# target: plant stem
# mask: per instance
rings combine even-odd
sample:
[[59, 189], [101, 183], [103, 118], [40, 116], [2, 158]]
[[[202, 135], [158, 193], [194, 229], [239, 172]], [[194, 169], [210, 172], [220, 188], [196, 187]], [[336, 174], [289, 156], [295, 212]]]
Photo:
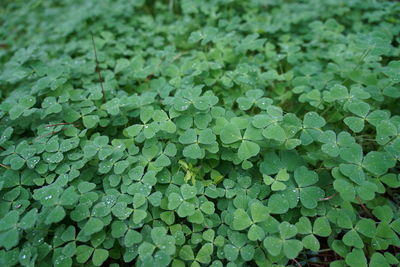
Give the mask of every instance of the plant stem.
[[96, 64], [96, 69], [94, 70], [98, 73], [99, 81], [102, 91], [103, 99], [103, 103], [106, 102], [105, 90], [103, 84], [103, 79], [101, 73], [100, 66], [99, 68], [99, 63], [96, 50], [94, 38], [93, 34], [91, 34], [92, 41], [94, 52]]

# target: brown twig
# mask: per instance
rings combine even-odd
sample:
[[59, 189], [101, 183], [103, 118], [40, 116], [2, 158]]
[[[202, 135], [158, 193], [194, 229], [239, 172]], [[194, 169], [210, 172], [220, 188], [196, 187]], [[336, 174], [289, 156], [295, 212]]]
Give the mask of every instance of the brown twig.
[[35, 141], [44, 137], [49, 136], [47, 135], [52, 135], [60, 132], [66, 129], [64, 128], [62, 129], [57, 131], [53, 131], [49, 133], [39, 136], [33, 140]]
[[[71, 128], [71, 127], [65, 127], [67, 128], [63, 128], [60, 130], [56, 131], [52, 131], [43, 135], [39, 136], [34, 139], [34, 141], [38, 141], [37, 140], [47, 136], [50, 135], [52, 135], [68, 129]], [[81, 126], [79, 124], [72, 124], [72, 127], [74, 127]], [[56, 125], [55, 125], [53, 126], [58, 126]]]
[[329, 200], [333, 198], [338, 194], [336, 193], [333, 194], [333, 195], [323, 198], [319, 199], [319, 201], [325, 201]]
[[181, 52], [179, 53], [173, 57], [172, 62], [173, 62], [178, 59], [182, 56], [188, 53], [186, 52]]
[[[41, 138], [46, 137], [46, 136], [55, 134], [70, 128], [72, 127], [66, 127], [68, 128], [62, 128], [61, 130], [55, 131], [54, 130], [49, 133], [44, 134], [37, 137], [33, 140], [35, 141]], [[59, 123], [46, 125], [45, 127], [53, 127], [58, 126], [71, 125], [73, 127], [77, 127], [81, 125], [78, 124], [70, 123], [65, 122], [67, 123]]]
[[[186, 52], [181, 52], [179, 53], [173, 57], [171, 63], [175, 61], [181, 57], [182, 56], [188, 53]], [[153, 72], [149, 74], [146, 78], [146, 82], [151, 80], [154, 77], [155, 73]], [[156, 69], [158, 69], [163, 62], [161, 61], [157, 64]]]
[[47, 127], [51, 127], [63, 125], [74, 125], [75, 127], [74, 123], [58, 123], [56, 124], [52, 124], [44, 126]]
[[149, 81], [153, 78], [154, 74], [153, 73], [149, 74], [146, 78], [146, 81]]
[[302, 266], [296, 259], [292, 259], [292, 260], [298, 267], [302, 267]]
[[360, 198], [357, 195], [356, 198], [358, 202], [362, 208], [367, 214], [370, 218], [375, 219], [375, 217], [362, 202]]
[[103, 103], [106, 102], [105, 89], [104, 91], [103, 80], [101, 73], [100, 66], [99, 68], [99, 63], [96, 50], [94, 38], [93, 34], [91, 32], [92, 41], [94, 52], [95, 57], [96, 65], [95, 71], [98, 73], [99, 81], [102, 90], [103, 98]]
[[10, 167], [6, 165], [0, 163], [0, 166], [7, 169], [10, 169]]

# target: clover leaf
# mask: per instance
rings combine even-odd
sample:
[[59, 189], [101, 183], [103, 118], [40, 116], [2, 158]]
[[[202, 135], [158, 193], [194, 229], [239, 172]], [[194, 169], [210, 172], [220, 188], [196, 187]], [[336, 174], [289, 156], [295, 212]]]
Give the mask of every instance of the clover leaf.
[[307, 112], [304, 117], [302, 131], [300, 139], [303, 145], [308, 145], [317, 140], [322, 132], [323, 131], [319, 128], [322, 128], [326, 123], [325, 119], [314, 112]]
[[279, 231], [280, 235], [279, 237], [275, 236], [269, 236], [264, 239], [263, 244], [268, 251], [272, 256], [277, 256], [283, 251], [284, 255], [290, 259], [296, 258], [299, 253], [303, 247], [302, 242], [298, 240], [292, 239], [297, 233], [297, 227], [287, 222], [284, 222], [279, 225]]
[[237, 155], [240, 160], [245, 160], [257, 155], [260, 151], [260, 147], [255, 141], [259, 140], [260, 136], [260, 132], [250, 126], [246, 130], [242, 137], [242, 135], [239, 126], [241, 122], [238, 119], [238, 121], [230, 123], [224, 126], [225, 127], [221, 130], [220, 137], [222, 142], [226, 144], [232, 144], [241, 141], [238, 151]]
[[245, 93], [246, 97], [239, 97], [236, 101], [238, 104], [240, 109], [244, 111], [248, 110], [254, 105], [262, 109], [266, 109], [268, 105], [272, 104], [272, 100], [268, 98], [263, 97], [264, 93], [262, 90], [258, 89], [253, 89], [255, 90], [250, 90]]
[[319, 199], [323, 198], [325, 194], [323, 190], [317, 186], [313, 186], [318, 180], [318, 175], [314, 172], [307, 169], [307, 168], [303, 166], [296, 169], [294, 173], [294, 178], [298, 186], [297, 190], [298, 190], [301, 203], [307, 208], [311, 209], [317, 207]]
[[143, 266], [211, 266], [215, 267], [304, 265], [324, 263], [333, 266], [398, 266], [399, 262], [395, 249], [400, 245], [399, 197], [400, 119], [398, 108], [400, 77], [398, 19], [399, 7], [397, 1], [343, 1], [333, 9], [332, 1], [273, 1], [267, 6], [261, 1], [118, 1], [113, 6], [85, 1], [27, 1], [4, 1], [0, 31], [0, 159], [0, 266], [99, 266], [120, 264]]
[[276, 191], [280, 191], [286, 189], [286, 185], [282, 182], [289, 180], [289, 175], [286, 170], [287, 169], [280, 169], [277, 175], [273, 179], [272, 177], [267, 175], [263, 175], [264, 183], [271, 186], [271, 190]]

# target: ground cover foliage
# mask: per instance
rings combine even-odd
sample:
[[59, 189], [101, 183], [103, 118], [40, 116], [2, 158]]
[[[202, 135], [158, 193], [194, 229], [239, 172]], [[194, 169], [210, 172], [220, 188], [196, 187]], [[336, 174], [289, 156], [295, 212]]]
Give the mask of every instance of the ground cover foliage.
[[241, 0], [185, 1], [69, 1], [5, 1], [1, 4], [0, 53], [0, 163], [0, 266], [7, 266], [207, 266], [389, 266], [399, 264], [400, 229], [399, 198], [400, 118], [399, 114], [400, 80], [399, 42], [400, 4], [395, 1], [338, 0], [282, 1]]

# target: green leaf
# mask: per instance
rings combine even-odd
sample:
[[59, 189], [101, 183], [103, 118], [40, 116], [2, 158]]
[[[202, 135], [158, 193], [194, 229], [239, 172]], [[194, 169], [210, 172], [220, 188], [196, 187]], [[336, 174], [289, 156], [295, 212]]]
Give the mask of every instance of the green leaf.
[[351, 267], [362, 267], [367, 266], [367, 261], [362, 249], [354, 248], [351, 252], [346, 255], [345, 260], [346, 264], [347, 264]]
[[319, 236], [326, 237], [330, 235], [332, 231], [328, 219], [325, 217], [319, 217], [314, 221], [313, 233]]
[[351, 146], [344, 148], [340, 149], [340, 157], [344, 160], [348, 162], [356, 164], [361, 163], [362, 159], [363, 159], [362, 148], [360, 145], [356, 144], [352, 144]]
[[30, 108], [34, 106], [36, 102], [36, 101], [35, 97], [27, 95], [22, 96], [19, 100], [19, 103], [22, 107], [26, 108]]
[[10, 162], [11, 166], [12, 169], [14, 170], [18, 170], [22, 168], [25, 164], [25, 160], [22, 158], [18, 156], [16, 156], [12, 158]]
[[16, 229], [12, 229], [5, 232], [0, 233], [0, 247], [4, 247], [5, 249], [9, 250], [14, 247], [18, 245], [19, 241], [19, 231]]
[[393, 218], [393, 213], [392, 209], [388, 206], [386, 205], [382, 205], [384, 206], [376, 206], [373, 210], [372, 212], [374, 216], [375, 216], [380, 220], [383, 222], [390, 222]]
[[124, 130], [124, 134], [125, 132], [128, 137], [134, 137], [138, 135], [141, 131], [143, 129], [143, 125], [133, 125], [131, 126], [130, 126]]
[[94, 250], [95, 249], [86, 245], [81, 245], [77, 247], [76, 254], [76, 259], [78, 263], [84, 263], [89, 259], [92, 254]]
[[282, 168], [284, 169], [280, 169], [278, 172], [278, 173], [275, 178], [277, 179], [275, 180], [282, 181], [288, 181], [289, 179], [289, 174], [287, 172], [286, 168]]
[[350, 117], [346, 117], [344, 120], [344, 122], [354, 133], [358, 133], [362, 131], [364, 128], [365, 122], [364, 124], [364, 119], [362, 118], [351, 116]]
[[194, 253], [192, 249], [189, 245], [183, 245], [179, 252], [179, 257], [183, 260], [194, 260]]
[[151, 256], [156, 247], [152, 244], [145, 241], [140, 245], [138, 250], [140, 255], [143, 257], [150, 256]]
[[319, 128], [323, 127], [326, 123], [323, 117], [319, 116], [316, 112], [309, 112], [305, 114], [303, 123], [305, 128]]
[[312, 186], [311, 187], [301, 188], [300, 191], [300, 200], [302, 204], [303, 204], [305, 208], [312, 209], [316, 208], [320, 199], [324, 197], [324, 191], [318, 187]]
[[[6, 1], [0, 16], [4, 21], [0, 30], [0, 100], [0, 266], [114, 266], [118, 265], [192, 267], [282, 266], [316, 264], [323, 261], [330, 266], [397, 266], [400, 228], [399, 204], [400, 116], [398, 105], [400, 97], [399, 22], [399, 1], [269, 1], [197, 0], [175, 1], [118, 1], [113, 6], [85, 1]], [[324, 259], [323, 251], [329, 247], [338, 259]]]
[[179, 207], [177, 211], [178, 216], [181, 217], [187, 217], [193, 215], [195, 212], [195, 208], [193, 204], [192, 203], [184, 202], [179, 206]]
[[331, 96], [336, 100], [340, 100], [348, 98], [349, 95], [348, 90], [345, 86], [337, 84], [330, 89], [331, 91]]
[[248, 244], [240, 249], [240, 255], [242, 259], [246, 261], [250, 261], [254, 258], [255, 250], [253, 245]]
[[306, 217], [300, 217], [299, 221], [296, 223], [296, 227], [299, 233], [302, 234], [308, 234], [312, 233], [312, 228], [311, 221]]
[[249, 240], [254, 241], [261, 241], [263, 240], [265, 236], [265, 232], [264, 231], [260, 226], [253, 224], [250, 228], [248, 232], [248, 236]]
[[283, 214], [287, 212], [289, 208], [289, 204], [288, 200], [281, 195], [279, 194], [273, 194], [269, 199], [268, 204], [269, 210], [270, 208], [270, 213], [279, 214]]
[[334, 186], [335, 190], [339, 192], [341, 197], [345, 200], [347, 201], [351, 201], [354, 200], [356, 192], [355, 194], [355, 191], [354, 186], [350, 183], [343, 179], [339, 179], [334, 181]]
[[355, 230], [349, 230], [343, 237], [343, 242], [348, 246], [353, 246], [357, 248], [363, 248], [364, 246], [363, 242], [361, 238]]
[[129, 164], [130, 163], [126, 160], [122, 160], [124, 161], [120, 161], [114, 164], [114, 173], [117, 174], [121, 174], [128, 168]]
[[179, 207], [180, 204], [182, 203], [183, 199], [179, 194], [175, 193], [170, 193], [168, 197], [168, 209], [173, 210], [174, 210]]
[[304, 166], [300, 166], [302, 167], [297, 168], [294, 173], [294, 177], [299, 187], [306, 187], [315, 184], [318, 180], [318, 176], [315, 171], [310, 171]]
[[[36, 223], [38, 210], [35, 208], [25, 214], [19, 223], [20, 227], [25, 230], [32, 228], [35, 224]], [[2, 224], [0, 220], [0, 228], [4, 228], [1, 226]], [[9, 212], [8, 214], [10, 214]]]
[[365, 156], [362, 164], [365, 169], [371, 173], [378, 176], [385, 174], [389, 168], [394, 166], [394, 163], [392, 166], [391, 162], [386, 153], [381, 152], [371, 151]]
[[17, 223], [19, 219], [19, 213], [16, 211], [15, 210], [8, 212], [0, 221], [0, 231], [4, 231], [10, 229], [17, 224]]
[[313, 235], [308, 235], [304, 237], [302, 241], [304, 248], [309, 249], [315, 252], [318, 252], [320, 249], [320, 244], [317, 238]]
[[297, 257], [302, 249], [303, 249], [303, 244], [301, 241], [297, 240], [285, 240], [283, 243], [283, 250], [286, 257], [290, 259], [293, 259]]
[[20, 117], [23, 113], [25, 109], [23, 106], [20, 105], [16, 105], [12, 107], [9, 112], [10, 116], [10, 118], [11, 120], [15, 120]]
[[196, 197], [197, 191], [196, 187], [188, 185], [189, 184], [186, 184], [182, 185], [180, 190], [184, 200], [187, 200]]
[[111, 225], [111, 233], [112, 237], [116, 238], [120, 238], [120, 237], [124, 236], [125, 233], [127, 229], [127, 227], [125, 223], [121, 221], [114, 221]]
[[325, 143], [321, 146], [321, 150], [325, 153], [332, 157], [337, 157], [339, 154], [339, 149], [337, 141], [336, 133], [330, 130], [329, 130], [327, 131], [326, 131], [319, 136], [319, 141]]
[[185, 147], [183, 151], [183, 155], [186, 157], [194, 159], [199, 159], [203, 157], [203, 152], [198, 144], [192, 144], [190, 145]]
[[369, 266], [372, 267], [390, 267], [390, 265], [385, 257], [381, 254], [376, 252], [372, 255], [371, 260]]
[[104, 226], [104, 225], [103, 221], [97, 218], [91, 217], [86, 223], [82, 229], [86, 236], [87, 235], [91, 235], [102, 230]]
[[229, 261], [235, 261], [237, 258], [239, 253], [239, 249], [230, 244], [226, 244], [228, 245], [225, 245], [223, 250], [225, 255], [225, 258]]
[[226, 125], [225, 125], [220, 134], [221, 141], [226, 144], [231, 144], [236, 142], [242, 139], [242, 135], [241, 135], [240, 130], [235, 124], [231, 123], [230, 123]]
[[125, 233], [124, 243], [126, 247], [131, 247], [135, 244], [139, 244], [143, 239], [142, 235], [138, 232], [134, 230], [130, 229]]
[[118, 59], [115, 67], [115, 73], [118, 73], [125, 69], [129, 67], [130, 63], [129, 60], [128, 60], [124, 58], [120, 58], [122, 59]]
[[262, 133], [264, 137], [268, 139], [272, 139], [278, 141], [283, 141], [287, 139], [286, 133], [282, 127], [278, 124], [273, 124], [264, 129]]
[[243, 230], [249, 227], [252, 223], [252, 222], [249, 216], [245, 210], [241, 209], [238, 209], [234, 212], [233, 217], [233, 229], [238, 230]]
[[269, 217], [269, 211], [267, 207], [266, 207], [262, 204], [258, 202], [254, 202], [256, 203], [251, 204], [250, 209], [252, 220], [256, 223], [264, 221]]
[[190, 129], [186, 131], [185, 130], [184, 134], [179, 137], [179, 142], [183, 144], [192, 144], [196, 142], [197, 140], [197, 135], [195, 130], [194, 129]]
[[353, 102], [348, 105], [348, 109], [353, 113], [360, 117], [365, 118], [369, 112], [370, 108], [370, 107], [367, 103], [360, 101], [355, 101], [357, 102]]
[[96, 115], [88, 115], [83, 117], [83, 125], [87, 128], [93, 128], [97, 125], [99, 121], [99, 117]]
[[297, 234], [297, 230], [296, 226], [291, 224], [287, 222], [282, 222], [279, 226], [279, 228], [280, 234], [283, 239], [288, 239], [293, 237]]
[[78, 188], [79, 192], [82, 194], [86, 193], [92, 190], [96, 187], [96, 184], [87, 182], [86, 181], [82, 181], [84, 182], [79, 183]]
[[244, 97], [240, 97], [236, 100], [238, 104], [240, 109], [244, 111], [248, 110], [249, 109], [250, 109], [253, 104], [252, 100], [248, 98]]
[[278, 181], [274, 181], [271, 186], [271, 190], [276, 191], [281, 191], [286, 189], [286, 185], [283, 183]]
[[197, 254], [196, 258], [196, 262], [197, 261], [201, 263], [206, 264], [210, 262], [211, 260], [211, 256], [213, 252], [213, 246], [211, 243], [207, 243], [202, 246]]
[[141, 209], [136, 209], [133, 214], [132, 217], [133, 222], [136, 224], [138, 224], [142, 222], [147, 216], [147, 212], [145, 210]]
[[375, 236], [376, 232], [376, 226], [374, 221], [370, 219], [362, 218], [362, 219], [358, 221], [355, 227], [355, 230], [365, 236], [372, 238]]
[[75, 192], [75, 188], [73, 187], [68, 187], [63, 193], [61, 196], [60, 200], [60, 204], [64, 206], [71, 206], [75, 204], [79, 199], [79, 195]]
[[271, 236], [267, 236], [263, 242], [263, 244], [264, 246], [270, 254], [274, 256], [278, 256], [280, 253], [282, 249], [284, 242], [284, 241], [276, 237]]
[[92, 258], [93, 264], [96, 266], [100, 266], [105, 262], [109, 255], [109, 252], [107, 250], [103, 249], [95, 249]]
[[66, 215], [66, 213], [63, 207], [58, 205], [54, 208], [52, 209], [46, 218], [45, 223], [48, 224], [56, 223], [62, 220]]
[[200, 206], [200, 210], [206, 214], [211, 215], [215, 212], [215, 210], [214, 203], [210, 201], [209, 201], [202, 203]]
[[245, 160], [257, 155], [259, 153], [260, 149], [259, 145], [253, 142], [245, 140], [243, 140], [240, 146], [238, 151], [238, 155], [239, 159], [244, 160]]
[[211, 129], [206, 129], [202, 131], [201, 131], [199, 135], [199, 143], [204, 144], [211, 144], [215, 143], [216, 139], [216, 137], [214, 133], [213, 133]]

